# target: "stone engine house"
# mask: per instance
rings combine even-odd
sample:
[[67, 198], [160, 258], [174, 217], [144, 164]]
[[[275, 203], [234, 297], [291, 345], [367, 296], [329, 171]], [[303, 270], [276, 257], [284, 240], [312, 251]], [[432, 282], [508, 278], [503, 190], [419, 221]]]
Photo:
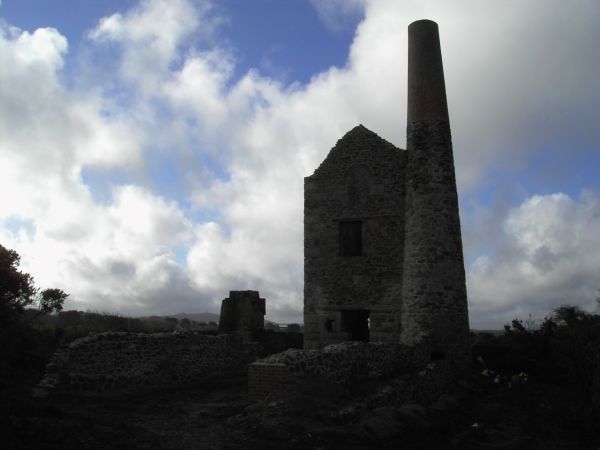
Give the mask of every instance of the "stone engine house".
[[304, 179], [304, 239], [305, 277], [304, 298], [305, 348], [320, 348], [328, 344], [350, 340], [411, 343], [425, 339], [429, 345], [432, 359], [465, 359], [469, 331], [464, 267], [453, 154], [438, 29], [436, 22], [421, 20], [409, 25], [407, 143], [406, 150], [399, 149], [363, 126], [357, 126], [340, 139], [313, 174]]

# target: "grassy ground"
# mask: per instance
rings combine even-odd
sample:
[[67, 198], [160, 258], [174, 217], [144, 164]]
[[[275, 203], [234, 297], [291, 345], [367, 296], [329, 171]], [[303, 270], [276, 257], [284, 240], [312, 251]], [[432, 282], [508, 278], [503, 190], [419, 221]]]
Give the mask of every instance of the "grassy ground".
[[598, 449], [598, 444], [580, 440], [572, 391], [568, 387], [533, 379], [509, 388], [506, 382], [497, 384], [474, 372], [470, 381], [461, 388], [449, 393], [430, 405], [403, 405], [367, 406], [360, 400], [374, 390], [382, 388], [382, 384], [365, 386], [353, 391], [316, 380], [306, 379], [292, 386], [287, 394], [258, 404], [248, 404], [246, 397], [246, 380], [241, 379], [190, 389], [155, 391], [137, 395], [110, 396], [54, 395], [43, 398], [31, 397], [31, 382], [7, 384], [2, 392], [0, 416], [3, 449], [227, 449], [360, 449], [383, 448], [424, 449]]

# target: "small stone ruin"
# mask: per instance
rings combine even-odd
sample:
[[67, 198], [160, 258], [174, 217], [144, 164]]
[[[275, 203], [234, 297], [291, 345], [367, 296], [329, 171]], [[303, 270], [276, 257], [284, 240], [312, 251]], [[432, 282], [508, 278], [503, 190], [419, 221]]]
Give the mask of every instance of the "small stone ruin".
[[230, 291], [229, 296], [222, 301], [219, 328], [219, 333], [236, 334], [241, 336], [248, 341], [255, 341], [259, 339], [264, 330], [265, 299], [260, 297], [258, 291], [248, 290], [243, 291]]

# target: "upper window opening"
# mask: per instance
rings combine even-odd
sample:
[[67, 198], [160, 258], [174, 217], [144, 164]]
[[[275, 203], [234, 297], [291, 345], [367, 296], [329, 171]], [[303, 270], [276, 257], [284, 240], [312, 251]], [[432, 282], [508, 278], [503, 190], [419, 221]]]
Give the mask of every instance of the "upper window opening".
[[340, 256], [362, 256], [362, 221], [344, 221], [339, 223], [340, 251]]

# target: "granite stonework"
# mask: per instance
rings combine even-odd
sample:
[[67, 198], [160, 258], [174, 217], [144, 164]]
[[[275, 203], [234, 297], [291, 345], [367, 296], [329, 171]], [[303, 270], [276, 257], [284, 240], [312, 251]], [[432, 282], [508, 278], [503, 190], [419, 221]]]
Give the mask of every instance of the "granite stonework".
[[219, 331], [222, 333], [235, 333], [250, 341], [259, 339], [264, 332], [264, 317], [266, 313], [265, 298], [260, 298], [259, 291], [248, 290], [243, 291], [230, 291], [228, 298], [222, 300], [219, 325]]
[[[402, 293], [402, 279], [406, 153], [360, 125], [349, 132], [339, 141], [312, 176], [305, 178], [304, 226], [305, 230], [304, 256], [305, 260], [304, 307], [305, 333], [305, 348], [318, 348], [331, 343], [355, 339], [350, 322], [353, 311], [369, 310], [370, 338], [361, 340], [393, 341], [400, 330], [400, 304], [397, 300]], [[362, 230], [360, 255], [347, 256], [340, 254], [340, 228], [344, 222], [360, 222]]]
[[153, 388], [188, 386], [199, 384], [205, 380], [232, 377], [245, 376], [247, 372], [247, 365], [258, 358], [260, 347], [257, 343], [246, 343], [240, 337], [233, 335], [223, 335], [213, 336], [190, 332], [158, 333], [149, 334], [118, 332], [108, 332], [79, 339], [60, 349], [55, 353], [46, 368], [46, 374], [38, 386], [45, 389], [56, 389], [72, 391], [105, 392], [130, 392]]
[[428, 402], [440, 395], [445, 389], [456, 384], [456, 371], [453, 363], [448, 360], [440, 360], [430, 361], [430, 347], [426, 340], [409, 345], [387, 342], [370, 343], [356, 342], [346, 342], [328, 345], [321, 349], [298, 350], [292, 349], [259, 360], [249, 365], [249, 379], [248, 400], [257, 402], [288, 391], [295, 381], [307, 376], [317, 380], [325, 380], [338, 384], [349, 385], [380, 380], [384, 391], [375, 394], [372, 399], [373, 404], [380, 406], [393, 402], [411, 401]]
[[346, 384], [366, 380], [386, 378], [404, 371], [411, 371], [424, 366], [429, 362], [428, 357], [423, 354], [418, 347], [402, 345], [398, 343], [368, 342], [344, 342], [328, 345], [321, 349], [305, 350], [290, 349], [260, 360], [254, 364], [282, 364], [287, 367], [291, 374], [314, 375], [321, 376], [337, 383]]
[[454, 163], [438, 28], [436, 22], [421, 20], [409, 25], [407, 149], [401, 150], [360, 125], [348, 132], [333, 148], [314, 174], [305, 178], [304, 220], [305, 284], [304, 291], [305, 349], [319, 349], [336, 342], [356, 341], [410, 344], [427, 341], [431, 360], [447, 359], [461, 366], [468, 364], [469, 334], [466, 287]]
[[[405, 273], [402, 308], [402, 342], [410, 343], [415, 336], [428, 335], [434, 352], [452, 360], [469, 359], [469, 331], [465, 277], [459, 216], [449, 124], [443, 121], [431, 120], [421, 120], [409, 123], [408, 150], [409, 158], [407, 176], [406, 240], [404, 265]], [[433, 152], [437, 157], [431, 158]]]

